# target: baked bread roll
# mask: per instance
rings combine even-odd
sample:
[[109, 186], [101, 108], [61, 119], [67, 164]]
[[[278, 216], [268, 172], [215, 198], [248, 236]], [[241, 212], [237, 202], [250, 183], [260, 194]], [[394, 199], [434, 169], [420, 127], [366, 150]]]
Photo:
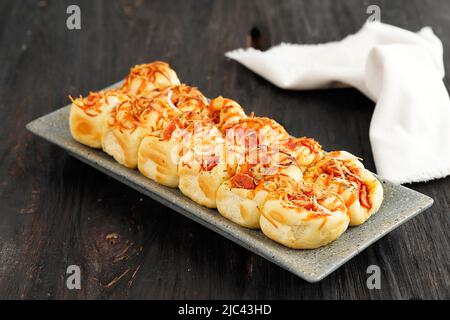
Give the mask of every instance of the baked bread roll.
[[208, 116], [209, 110], [208, 105], [208, 101], [204, 95], [195, 87], [193, 87], [183, 84], [179, 85], [176, 85], [169, 87], [162, 91], [161, 95], [157, 96], [157, 99], [161, 99], [165, 102], [169, 102], [182, 112], [196, 112], [201, 113], [206, 116]]
[[285, 129], [275, 121], [271, 119], [263, 117], [259, 117], [249, 116], [251, 117], [241, 118], [238, 123], [223, 126], [221, 131], [225, 133], [226, 141], [226, 159], [230, 176], [235, 175], [238, 164], [243, 163], [258, 164], [273, 158], [270, 155], [280, 155], [279, 151], [279, 140], [287, 139], [289, 136]]
[[129, 168], [136, 168], [137, 164], [138, 152], [139, 147], [143, 138], [148, 135], [155, 134], [162, 130], [174, 115], [175, 111], [169, 109], [165, 110], [159, 105], [152, 104], [152, 100], [139, 95], [123, 102], [110, 112], [108, 119], [105, 122], [102, 138], [102, 147], [105, 152], [113, 157], [119, 163]]
[[281, 152], [278, 148], [276, 143], [271, 148], [261, 145], [256, 148], [246, 150], [245, 159], [237, 167], [236, 173], [230, 180], [223, 183], [217, 192], [217, 207], [219, 212], [225, 217], [245, 227], [252, 228], [259, 228], [259, 220], [261, 205], [265, 199], [265, 197], [272, 187], [287, 188], [293, 183], [302, 181], [302, 172], [295, 158], [288, 154]]
[[102, 135], [104, 122], [109, 112], [122, 102], [130, 98], [119, 90], [108, 90], [110, 91], [98, 92], [90, 92], [88, 96], [84, 98], [80, 96], [77, 100], [70, 97], [72, 101], [69, 120], [71, 135], [77, 141], [93, 148], [101, 148]]
[[192, 134], [186, 141], [183, 146], [185, 150], [181, 158], [178, 166], [179, 184], [179, 188], [181, 192], [197, 203], [210, 208], [216, 208], [216, 196], [217, 190], [224, 181], [229, 178], [225, 156], [225, 141], [220, 131], [214, 125], [211, 121], [205, 121], [201, 123], [196, 122]]
[[209, 106], [209, 116], [219, 129], [226, 128], [238, 123], [242, 119], [246, 118], [246, 114], [240, 105], [236, 102], [230, 99], [220, 96], [211, 100]]
[[342, 196], [349, 211], [350, 217], [350, 225], [353, 226], [362, 224], [373, 214], [378, 211], [383, 200], [383, 189], [381, 183], [376, 179], [372, 173], [365, 169], [359, 160], [351, 154], [345, 151], [335, 151], [327, 154], [313, 166], [307, 169], [304, 175], [305, 181], [317, 184], [323, 188], [337, 193]]
[[163, 89], [170, 86], [181, 84], [175, 72], [166, 62], [156, 61], [151, 63], [138, 65], [132, 68], [125, 79], [122, 89], [125, 92], [132, 95], [141, 95], [149, 97], [155, 89]]
[[269, 118], [263, 117], [256, 117], [252, 115], [251, 116], [242, 118], [236, 123], [232, 123], [223, 127], [223, 131], [232, 131], [235, 137], [240, 138], [247, 138], [251, 136], [257, 135], [258, 140], [258, 144], [268, 144], [277, 143], [281, 140], [289, 138], [289, 135], [283, 126], [278, 123], [274, 120]]
[[191, 87], [183, 84], [166, 88], [153, 98], [152, 106], [163, 112], [170, 109], [176, 114], [160, 133], [147, 136], [143, 139], [138, 152], [138, 170], [145, 176], [157, 182], [170, 187], [178, 187], [178, 164], [182, 154], [183, 139], [187, 139], [187, 135], [193, 134], [189, 130], [194, 128], [193, 122], [207, 120], [208, 112], [207, 100], [197, 88]]
[[303, 137], [298, 138], [291, 137], [285, 140], [280, 141], [280, 150], [285, 153], [295, 158], [299, 167], [301, 168], [303, 173], [308, 167], [312, 165], [322, 157], [324, 152], [323, 151], [320, 144], [312, 138]]
[[232, 178], [222, 184], [217, 193], [217, 206], [221, 215], [243, 226], [250, 228], [259, 228], [260, 207], [267, 194], [265, 181], [270, 177], [279, 179], [283, 183], [282, 176], [287, 177], [294, 181], [302, 181], [302, 172], [295, 158], [287, 152], [280, 150], [279, 142], [287, 139], [288, 135], [284, 128], [273, 120], [266, 118], [251, 117], [240, 119], [238, 123], [225, 125], [227, 150], [226, 157], [230, 174]]
[[138, 151], [138, 169], [143, 175], [163, 185], [174, 188], [178, 187], [179, 182], [178, 171], [178, 165], [181, 157], [184, 150], [183, 145], [188, 144], [187, 142], [192, 134], [195, 127], [195, 121], [200, 121], [200, 124], [205, 118], [201, 113], [195, 112], [183, 112], [172, 119], [159, 135], [146, 136], [143, 140]]
[[335, 240], [347, 229], [349, 222], [349, 218], [345, 204], [341, 196], [329, 191], [326, 191], [314, 185], [298, 184], [296, 188], [286, 189], [279, 189], [269, 193], [261, 210], [260, 225], [262, 231], [266, 236], [275, 241], [288, 247], [295, 249], [314, 249], [325, 245]]
[[255, 229], [259, 229], [260, 212], [268, 194], [273, 191], [280, 189], [287, 190], [291, 188], [296, 184], [296, 180], [284, 174], [278, 174], [268, 175], [259, 180], [255, 178], [251, 172], [240, 172], [240, 171], [230, 179], [224, 182], [219, 188], [216, 195], [217, 207], [220, 214], [226, 218], [244, 227]]

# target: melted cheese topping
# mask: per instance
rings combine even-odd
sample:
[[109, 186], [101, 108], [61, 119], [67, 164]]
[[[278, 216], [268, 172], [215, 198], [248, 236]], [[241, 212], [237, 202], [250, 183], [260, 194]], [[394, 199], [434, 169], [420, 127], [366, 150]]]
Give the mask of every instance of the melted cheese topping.
[[[164, 88], [171, 85], [180, 83], [174, 71], [170, 68], [169, 64], [160, 61], [156, 61], [148, 64], [137, 65], [130, 70], [130, 72], [126, 78], [122, 88], [123, 91], [127, 92], [131, 90], [135, 94], [140, 94], [146, 91], [148, 85], [151, 84], [156, 88]], [[132, 88], [133, 83], [137, 80], [141, 81], [140, 82], [138, 88]]]
[[118, 89], [116, 90], [111, 90], [96, 92], [91, 92], [85, 97], [80, 96], [75, 99], [70, 96], [69, 97], [73, 105], [74, 105], [83, 110], [86, 115], [94, 117], [100, 114], [104, 105], [108, 103], [108, 99], [112, 96], [116, 96], [123, 101], [130, 99], [130, 97], [122, 92], [122, 91]]

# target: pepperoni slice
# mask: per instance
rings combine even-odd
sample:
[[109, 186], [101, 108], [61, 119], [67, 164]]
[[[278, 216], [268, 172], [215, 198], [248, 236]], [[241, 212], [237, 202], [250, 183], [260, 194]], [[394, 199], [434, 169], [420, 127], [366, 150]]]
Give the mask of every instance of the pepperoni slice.
[[255, 187], [254, 179], [249, 175], [241, 173], [237, 174], [231, 178], [231, 184], [233, 188], [252, 189], [256, 188]]
[[366, 185], [362, 185], [360, 189], [359, 195], [359, 199], [361, 206], [366, 207], [364, 208], [370, 209], [371, 207], [369, 199]]
[[166, 140], [170, 139], [172, 135], [176, 128], [176, 125], [174, 121], [173, 121], [169, 123], [165, 129], [162, 135], [163, 140]]
[[204, 159], [202, 163], [202, 169], [205, 171], [210, 171], [217, 165], [219, 161], [219, 157], [217, 156], [209, 156]]

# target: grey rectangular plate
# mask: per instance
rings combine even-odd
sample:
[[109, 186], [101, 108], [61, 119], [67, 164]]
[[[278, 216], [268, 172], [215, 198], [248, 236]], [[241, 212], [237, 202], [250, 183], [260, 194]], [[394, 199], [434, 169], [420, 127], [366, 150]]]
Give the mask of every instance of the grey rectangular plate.
[[311, 250], [293, 250], [280, 245], [270, 240], [259, 231], [246, 229], [222, 217], [217, 211], [200, 206], [186, 197], [178, 190], [169, 188], [158, 184], [144, 177], [136, 170], [131, 170], [120, 165], [102, 151], [89, 148], [76, 142], [71, 136], [68, 124], [70, 105], [30, 122], [26, 128], [39, 136], [63, 148], [77, 158], [176, 211], [218, 233], [304, 279], [309, 282], [317, 282], [324, 278], [367, 247], [414, 216], [428, 208], [433, 204], [433, 199], [427, 196], [402, 186], [395, 185], [387, 181], [382, 181], [384, 189], [384, 201], [378, 213], [373, 216], [363, 225], [349, 228], [338, 240], [322, 248]]

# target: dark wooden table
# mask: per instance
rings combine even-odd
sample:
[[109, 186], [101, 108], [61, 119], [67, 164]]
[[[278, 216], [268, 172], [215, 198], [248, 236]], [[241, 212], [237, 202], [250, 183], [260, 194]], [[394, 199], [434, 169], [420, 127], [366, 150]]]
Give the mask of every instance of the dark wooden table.
[[[367, 133], [374, 104], [354, 89], [301, 92], [289, 92], [278, 89], [241, 66], [224, 58], [224, 52], [250, 43], [263, 48], [281, 42], [314, 43], [337, 40], [358, 30], [367, 18], [366, 10], [369, 4], [380, 5], [382, 21], [413, 30], [429, 24], [444, 43], [447, 75], [450, 71], [450, 3], [446, 1], [256, 1], [0, 1], [0, 222], [0, 298], [45, 299], [86, 298], [155, 298], [159, 299], [186, 298], [344, 299], [411, 299], [450, 298], [450, 178], [409, 186], [436, 199], [433, 207], [380, 240], [320, 283], [310, 284], [222, 237], [78, 161], [56, 147], [33, 136], [24, 129], [26, 123], [68, 103], [67, 95], [85, 94], [90, 90], [97, 90], [123, 78], [130, 66], [158, 59], [170, 61], [184, 82], [197, 86], [208, 96], [222, 95], [235, 98], [249, 111], [275, 118], [294, 135], [306, 135], [318, 139], [326, 149], [345, 149], [364, 158], [367, 168], [375, 170]], [[82, 30], [71, 31], [66, 28], [66, 7], [73, 2], [81, 6]], [[67, 290], [66, 285], [66, 267], [72, 264], [81, 266], [81, 290]], [[382, 290], [368, 290], [366, 268], [373, 263], [381, 268]]]

